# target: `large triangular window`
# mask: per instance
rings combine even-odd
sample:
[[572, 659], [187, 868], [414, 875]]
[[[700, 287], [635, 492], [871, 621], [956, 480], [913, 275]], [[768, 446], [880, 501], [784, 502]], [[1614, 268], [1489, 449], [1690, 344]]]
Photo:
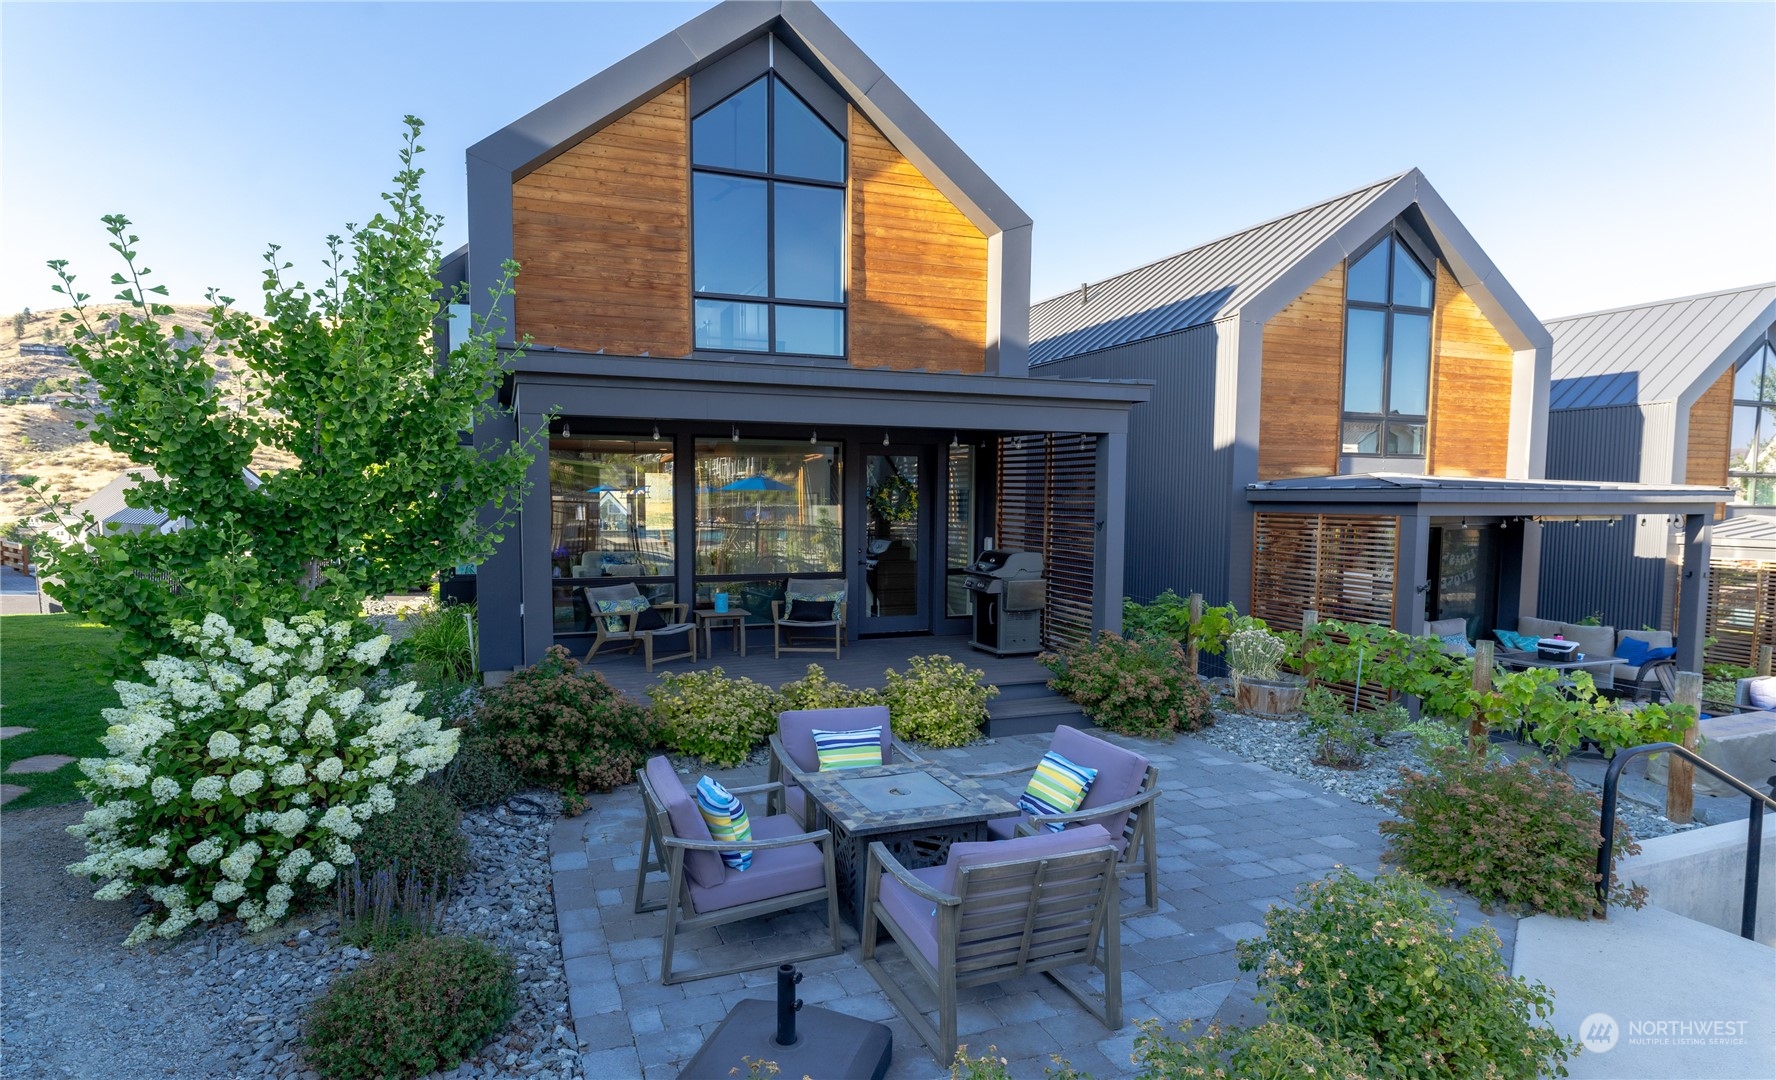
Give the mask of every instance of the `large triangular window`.
[[766, 74], [693, 118], [691, 135], [694, 322], [695, 348], [700, 351], [769, 353], [842, 358], [846, 342], [845, 147], [843, 138], [775, 74]]
[[1349, 261], [1346, 280], [1346, 316], [1344, 362], [1342, 448], [1346, 455], [1424, 457], [1427, 426], [1434, 277], [1400, 238], [1391, 232]]

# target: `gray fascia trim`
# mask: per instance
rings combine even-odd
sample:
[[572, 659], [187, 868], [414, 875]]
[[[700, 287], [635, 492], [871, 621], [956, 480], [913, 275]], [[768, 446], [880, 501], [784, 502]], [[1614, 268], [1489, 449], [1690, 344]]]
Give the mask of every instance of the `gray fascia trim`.
[[1030, 306], [1028, 302], [1032, 260], [1032, 228], [1023, 226], [990, 236], [988, 243], [986, 369], [1000, 376], [1026, 376], [1029, 371], [1029, 336]]
[[620, 381], [636, 384], [672, 385], [703, 394], [758, 390], [807, 389], [835, 393], [960, 398], [1046, 405], [1070, 403], [1124, 409], [1151, 400], [1154, 382], [1147, 380], [1067, 380], [823, 367], [799, 367], [735, 362], [631, 357], [535, 350], [526, 353], [513, 370], [520, 383], [568, 385], [594, 380], [602, 384]]
[[1414, 182], [1419, 173], [1414, 169], [1398, 178], [1384, 191], [1354, 215], [1317, 246], [1304, 254], [1235, 312], [1223, 313], [1251, 322], [1266, 323], [1336, 265], [1366, 245], [1393, 222], [1413, 202]]
[[1324, 512], [1353, 513], [1360, 507], [1373, 507], [1377, 513], [1397, 513], [1403, 507], [1423, 507], [1444, 514], [1532, 516], [1568, 516], [1575, 513], [1615, 515], [1697, 513], [1712, 514], [1715, 505], [1732, 497], [1729, 489], [1687, 487], [1681, 489], [1561, 491], [1543, 489], [1480, 491], [1427, 488], [1404, 488], [1391, 491], [1368, 489], [1347, 492], [1324, 489], [1286, 490], [1247, 488], [1246, 500], [1259, 507], [1277, 506], [1305, 512], [1313, 507], [1329, 508]]
[[469, 294], [467, 298], [472, 314], [477, 317], [491, 316], [498, 329], [498, 343], [510, 346], [514, 341], [514, 307], [510, 294], [502, 300], [497, 313], [490, 312], [491, 293], [499, 281], [502, 263], [513, 256], [512, 174], [501, 166], [478, 157], [472, 149], [467, 156], [468, 275]]
[[1678, 397], [1676, 404], [1686, 418], [1688, 409], [1707, 392], [1727, 368], [1736, 366], [1769, 339], [1776, 328], [1776, 301], [1772, 301], [1747, 326], [1704, 370]]

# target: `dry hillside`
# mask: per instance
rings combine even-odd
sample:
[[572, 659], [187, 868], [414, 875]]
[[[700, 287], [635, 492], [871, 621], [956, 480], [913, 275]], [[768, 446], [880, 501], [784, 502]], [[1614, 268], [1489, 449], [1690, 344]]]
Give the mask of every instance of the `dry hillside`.
[[[36, 476], [70, 504], [89, 497], [134, 463], [92, 442], [74, 424], [81, 414], [48, 401], [20, 402], [59, 379], [71, 379], [79, 374], [71, 358], [21, 353], [21, 345], [66, 345], [70, 339], [69, 326], [58, 320], [62, 309], [6, 315], [0, 326], [0, 399], [8, 402], [0, 405], [0, 528], [36, 513], [16, 479], [21, 475]], [[170, 320], [193, 333], [201, 332], [204, 307], [179, 304]], [[292, 463], [282, 454], [262, 453], [254, 465], [271, 471]], [[120, 304], [91, 308], [95, 318], [106, 318], [122, 308]], [[228, 359], [216, 363], [219, 378], [226, 384], [233, 377]]]

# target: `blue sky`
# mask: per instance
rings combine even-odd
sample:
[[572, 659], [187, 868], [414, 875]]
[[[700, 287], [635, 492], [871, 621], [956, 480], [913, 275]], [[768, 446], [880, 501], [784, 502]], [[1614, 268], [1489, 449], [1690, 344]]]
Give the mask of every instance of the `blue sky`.
[[[1068, 290], [1418, 165], [1535, 311], [1547, 317], [1776, 279], [1776, 5], [836, 3], [828, 13], [1035, 219], [1034, 298]], [[403, 113], [426, 119], [427, 202], [445, 216], [447, 248], [465, 239], [463, 151], [469, 145], [694, 15], [706, 4], [6, 4], [0, 5], [0, 311], [55, 305], [44, 260], [64, 256], [97, 296], [115, 267], [97, 218], [118, 211], [134, 219], [146, 261], [182, 303], [215, 284], [256, 310], [263, 247], [279, 242], [308, 281], [318, 281], [322, 237], [369, 216], [394, 169]]]

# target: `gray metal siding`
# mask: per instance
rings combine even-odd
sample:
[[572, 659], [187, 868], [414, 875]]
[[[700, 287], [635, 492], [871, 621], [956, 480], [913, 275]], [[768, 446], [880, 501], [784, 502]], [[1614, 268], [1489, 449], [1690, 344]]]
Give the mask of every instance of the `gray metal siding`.
[[1642, 409], [1631, 404], [1617, 407], [1578, 409], [1554, 412], [1549, 417], [1546, 477], [1552, 479], [1634, 483], [1641, 480], [1641, 458], [1644, 453], [1661, 449], [1657, 444], [1649, 444]]
[[[1181, 333], [1132, 343], [1043, 366], [1040, 375], [1068, 378], [1134, 378], [1155, 380], [1153, 399], [1131, 411], [1128, 450], [1125, 594], [1144, 601], [1171, 587], [1182, 595], [1199, 590], [1210, 604], [1227, 602], [1227, 570], [1231, 552], [1229, 492], [1232, 484], [1233, 448], [1215, 448], [1216, 400], [1227, 396], [1217, 384], [1219, 373], [1234, 369], [1222, 354], [1233, 344], [1227, 324], [1209, 324]], [[1234, 599], [1244, 609], [1246, 596]]]
[[1636, 525], [1631, 517], [1611, 527], [1600, 521], [1543, 524], [1537, 616], [1573, 622], [1598, 613], [1604, 623], [1622, 629], [1637, 629], [1645, 625], [1660, 626], [1667, 566], [1665, 559], [1635, 557], [1634, 553]]

